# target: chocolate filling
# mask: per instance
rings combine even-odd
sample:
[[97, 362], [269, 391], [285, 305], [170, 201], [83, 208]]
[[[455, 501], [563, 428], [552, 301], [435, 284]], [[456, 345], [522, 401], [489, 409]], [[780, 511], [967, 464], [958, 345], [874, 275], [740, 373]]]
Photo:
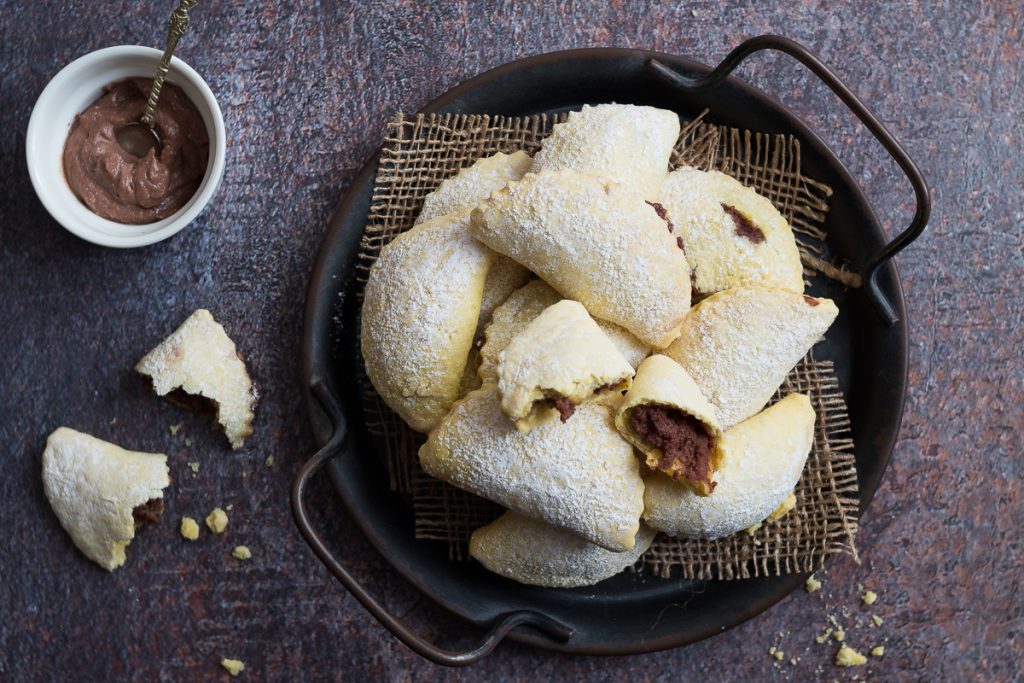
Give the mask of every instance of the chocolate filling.
[[164, 504], [162, 498], [154, 498], [141, 505], [137, 506], [132, 511], [132, 515], [136, 529], [145, 524], [155, 524], [158, 520], [164, 508]]
[[544, 401], [548, 406], [553, 408], [558, 411], [562, 423], [567, 422], [570, 417], [574, 414], [576, 405], [572, 400], [566, 397], [556, 397], [554, 398], [549, 398]]
[[803, 295], [804, 302], [813, 307], [818, 306], [820, 302], [816, 298], [805, 295]]
[[662, 451], [661, 457], [655, 462], [649, 458], [649, 465], [670, 475], [675, 479], [685, 479], [693, 481], [707, 481], [711, 472], [711, 437], [702, 423], [692, 416], [670, 406], [646, 404], [632, 408], [629, 418], [631, 428], [647, 444]]
[[[654, 202], [646, 201], [647, 204], [653, 207], [659, 217], [666, 222], [669, 233], [674, 233], [674, 225], [669, 218], [666, 210], [662, 204]], [[679, 248], [682, 248], [681, 244]]]
[[732, 219], [735, 227], [735, 233], [739, 236], [743, 237], [755, 244], [759, 244], [765, 241], [765, 237], [764, 233], [736, 208], [723, 203], [721, 206]]

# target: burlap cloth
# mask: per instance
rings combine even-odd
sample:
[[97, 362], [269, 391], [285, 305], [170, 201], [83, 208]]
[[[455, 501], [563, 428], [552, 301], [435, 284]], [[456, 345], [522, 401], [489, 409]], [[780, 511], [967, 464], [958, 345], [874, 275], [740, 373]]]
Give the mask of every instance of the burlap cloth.
[[[750, 534], [743, 532], [715, 541], [688, 541], [660, 535], [634, 568], [663, 576], [703, 579], [733, 579], [818, 570], [828, 555], [842, 551], [856, 557], [858, 488], [849, 417], [830, 361], [816, 360], [811, 353], [796, 366], [776, 398], [797, 390], [809, 395], [817, 415], [815, 443], [796, 491], [797, 505], [790, 513]], [[534, 154], [551, 126], [565, 115], [515, 118], [483, 115], [398, 116], [389, 124], [374, 187], [372, 203], [357, 265], [359, 297], [371, 265], [384, 244], [411, 227], [426, 195], [445, 179], [485, 155], [522, 149]], [[813, 279], [826, 276], [856, 288], [859, 277], [830, 262], [824, 243], [823, 223], [832, 189], [801, 174], [799, 141], [786, 135], [756, 133], [706, 123], [706, 112], [685, 126], [670, 163], [724, 171], [769, 197], [793, 226], [805, 267], [805, 278], [813, 290]], [[501, 514], [501, 507], [425, 475], [418, 465], [417, 452], [425, 437], [410, 430], [382, 401], [364, 375], [360, 379], [367, 429], [383, 442], [392, 488], [412, 499], [416, 538], [445, 542], [452, 560], [466, 560], [469, 535]]]

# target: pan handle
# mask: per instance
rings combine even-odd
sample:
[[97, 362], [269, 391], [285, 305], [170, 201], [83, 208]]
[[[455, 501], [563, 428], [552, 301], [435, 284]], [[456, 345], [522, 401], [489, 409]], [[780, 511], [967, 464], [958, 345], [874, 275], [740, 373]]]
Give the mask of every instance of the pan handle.
[[418, 636], [367, 592], [359, 582], [344, 568], [327, 547], [309, 518], [304, 500], [304, 493], [311, 478], [333, 458], [351, 452], [347, 445], [347, 430], [345, 418], [335, 398], [331, 395], [322, 379], [314, 378], [311, 389], [333, 424], [333, 434], [329, 441], [298, 470], [292, 483], [291, 492], [291, 508], [294, 519], [305, 540], [317, 556], [353, 596], [384, 626], [403, 643], [418, 654], [435, 663], [450, 666], [463, 666], [471, 664], [488, 655], [513, 628], [526, 624], [534, 627], [559, 642], [565, 642], [574, 634], [572, 629], [542, 614], [527, 610], [511, 612], [500, 616], [475, 648], [459, 652], [444, 650]]
[[931, 212], [930, 191], [920, 171], [896, 139], [856, 96], [845, 83], [813, 53], [801, 44], [782, 36], [769, 34], [748, 39], [731, 51], [714, 70], [703, 76], [693, 77], [683, 75], [655, 59], [650, 59], [646, 65], [662, 79], [684, 90], [696, 91], [716, 86], [737, 68], [743, 60], [754, 53], [768, 49], [784, 52], [796, 59], [810, 70], [835, 93], [871, 132], [905, 173], [913, 188], [916, 200], [916, 212], [909, 226], [868, 259], [863, 275], [868, 295], [880, 316], [891, 327], [898, 319], [894, 307], [882, 291], [876, 277], [880, 266], [916, 239], [924, 230]]

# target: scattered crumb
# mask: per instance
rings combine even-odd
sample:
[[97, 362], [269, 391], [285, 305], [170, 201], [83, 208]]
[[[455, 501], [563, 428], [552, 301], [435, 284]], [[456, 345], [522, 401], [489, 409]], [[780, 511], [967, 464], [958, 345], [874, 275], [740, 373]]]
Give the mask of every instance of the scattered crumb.
[[831, 636], [833, 632], [833, 628], [827, 628], [823, 633], [815, 638], [817, 643], [822, 644], [828, 641]]
[[229, 504], [225, 506], [225, 510], [228, 511], [232, 511], [233, 509], [233, 504]]
[[691, 9], [691, 16], [693, 17], [697, 17], [698, 15], [697, 10], [695, 9]]
[[745, 530], [748, 535], [754, 536], [758, 530], [762, 527], [762, 523], [757, 523], [750, 527]]
[[872, 615], [871, 619], [873, 626], [881, 626], [884, 622], [883, 618], [877, 615]]
[[782, 661], [784, 658], [784, 652], [781, 650], [776, 650], [773, 654], [774, 658], [778, 661]]
[[192, 441], [190, 438], [186, 438], [185, 441], [185, 446], [187, 447], [191, 447], [192, 445]]
[[221, 660], [220, 665], [233, 677], [237, 676], [245, 670], [245, 665], [241, 660], [225, 658]]
[[205, 521], [210, 530], [217, 534], [223, 533], [228, 525], [228, 517], [224, 511], [220, 507], [216, 508], [207, 516]]
[[177, 435], [182, 425], [181, 423], [169, 425], [169, 431], [172, 436]]
[[796, 503], [796, 494], [791, 492], [787, 497], [768, 517], [766, 521], [770, 522], [778, 519], [785, 515], [795, 507]]
[[268, 456], [265, 461], [265, 466], [269, 467], [273, 466], [274, 462], [274, 457], [272, 456]]
[[116, 424], [117, 420], [116, 416], [110, 420], [109, 424], [113, 425]]
[[236, 559], [243, 560], [249, 560], [251, 557], [251, 552], [247, 547], [243, 545], [239, 545], [233, 549], [232, 554]]
[[768, 654], [773, 655], [775, 654], [776, 650], [777, 649], [773, 646], [770, 646], [768, 650]]
[[845, 639], [845, 631], [842, 629], [836, 629], [832, 634], [833, 639], [839, 642], [843, 642]]
[[798, 660], [795, 658], [791, 658], [790, 660], [790, 664], [793, 666], [795, 666], [796, 665]]
[[869, 590], [864, 592], [862, 596], [862, 600], [863, 604], [869, 606], [875, 603], [877, 599], [877, 594], [874, 592]]
[[862, 655], [855, 650], [843, 644], [836, 654], [835, 659], [836, 666], [849, 667], [862, 665], [867, 662], [867, 658]]
[[883, 657], [885, 649], [884, 646], [875, 646], [870, 652], [871, 655], [875, 657]]
[[819, 581], [812, 575], [812, 576], [808, 578], [805, 584], [806, 591], [810, 593], [814, 592], [822, 588], [822, 583]]
[[198, 540], [200, 528], [196, 521], [190, 517], [184, 516], [181, 521], [180, 532], [184, 538], [190, 541]]
[[198, 474], [200, 467], [200, 463], [197, 461], [188, 461], [188, 465], [194, 474]]

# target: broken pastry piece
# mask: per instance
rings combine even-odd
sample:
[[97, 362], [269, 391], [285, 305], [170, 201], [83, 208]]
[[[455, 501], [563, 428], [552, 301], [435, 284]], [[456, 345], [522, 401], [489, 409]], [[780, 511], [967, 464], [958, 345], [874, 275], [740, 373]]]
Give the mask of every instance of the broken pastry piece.
[[702, 393], [715, 408], [720, 428], [726, 430], [760, 411], [773, 396], [790, 371], [824, 334], [839, 313], [832, 300], [813, 297], [778, 288], [739, 287], [714, 294], [694, 307], [683, 323], [680, 336], [664, 353], [681, 365], [694, 380]]
[[187, 405], [193, 405], [188, 396], [210, 400], [216, 407], [216, 418], [224, 429], [233, 449], [241, 448], [246, 438], [253, 433], [254, 407], [257, 395], [244, 363], [239, 356], [234, 343], [206, 309], [199, 308], [180, 327], [139, 361], [134, 370], [150, 379], [156, 394], [174, 399], [178, 398]]
[[567, 298], [581, 302], [594, 317], [619, 324], [652, 348], [665, 349], [679, 334], [679, 330], [690, 304], [689, 266], [668, 225], [651, 204], [632, 188], [600, 176], [561, 170], [530, 174], [496, 192], [472, 211], [471, 234], [486, 245], [524, 265]]
[[715, 411], [683, 368], [665, 355], [653, 355], [641, 363], [633, 383], [616, 415], [616, 425], [622, 435], [643, 453], [650, 468], [664, 473], [676, 481], [684, 483], [700, 496], [710, 495], [715, 489], [714, 475], [722, 460], [721, 431], [718, 427]]
[[760, 413], [725, 432], [722, 439], [723, 460], [716, 476], [717, 487], [712, 495], [701, 496], [659, 473], [645, 479], [645, 504], [644, 521], [653, 528], [673, 536], [694, 539], [716, 539], [744, 530], [768, 518], [789, 496], [799, 480], [813, 442], [815, 414], [807, 395], [792, 393]]
[[592, 585], [618, 574], [635, 563], [650, 546], [656, 534], [646, 526], [641, 525], [632, 549], [624, 552], [613, 552], [584, 540], [573, 533], [513, 512], [507, 512], [495, 521], [473, 532], [470, 541], [470, 555], [492, 572], [524, 584], [540, 586], [566, 588]]
[[42, 475], [45, 494], [62, 525], [78, 548], [90, 559], [110, 571], [124, 564], [126, 557], [125, 549], [132, 540], [138, 527], [156, 521], [163, 509], [163, 491], [170, 483], [166, 455], [128, 451], [113, 444], [62, 426], [49, 435], [42, 459]]
[[550, 136], [543, 141], [542, 148], [536, 155], [531, 171], [537, 173], [546, 170], [568, 169], [602, 175], [631, 186], [648, 199], [655, 200], [666, 176], [670, 157], [680, 133], [679, 116], [674, 112], [653, 107], [611, 103], [594, 106], [584, 105], [580, 111], [570, 112], [566, 121], [553, 126]]
[[501, 395], [493, 383], [469, 394], [456, 404], [419, 450], [419, 461], [427, 474], [500, 504], [509, 509], [568, 530], [607, 549], [620, 552], [632, 549], [638, 531], [644, 486], [632, 447], [618, 435], [607, 407], [594, 401], [580, 405], [571, 421], [561, 425], [558, 420], [546, 421], [527, 433], [518, 431], [501, 409]]
[[422, 208], [414, 224], [419, 224], [444, 215], [454, 214], [471, 210], [494, 191], [502, 188], [510, 182], [520, 180], [530, 169], [532, 161], [529, 155], [521, 150], [510, 154], [499, 153], [478, 159], [473, 165], [459, 170], [457, 174], [444, 180], [439, 186], [425, 197]]
[[629, 388], [634, 370], [578, 301], [563, 300], [547, 308], [515, 336], [500, 355], [498, 369], [498, 387], [502, 394], [502, 409], [521, 431], [528, 431], [545, 420], [559, 415], [563, 423], [569, 420], [579, 404], [608, 392], [619, 392]]
[[[541, 280], [533, 280], [511, 294], [506, 301], [496, 308], [490, 321], [485, 330], [479, 356], [480, 362], [478, 372], [483, 383], [497, 383], [499, 357], [513, 337], [545, 310], [563, 299], [561, 295]], [[650, 353], [650, 349], [632, 334], [617, 325], [595, 318], [596, 323], [634, 369]]]
[[688, 263], [693, 270], [693, 286], [695, 291], [706, 295], [738, 286], [751, 285], [778, 287], [798, 293], [804, 292], [801, 258], [790, 226], [771, 201], [729, 175], [716, 171], [702, 171], [688, 166], [671, 172], [662, 188], [660, 199], [685, 246]]

